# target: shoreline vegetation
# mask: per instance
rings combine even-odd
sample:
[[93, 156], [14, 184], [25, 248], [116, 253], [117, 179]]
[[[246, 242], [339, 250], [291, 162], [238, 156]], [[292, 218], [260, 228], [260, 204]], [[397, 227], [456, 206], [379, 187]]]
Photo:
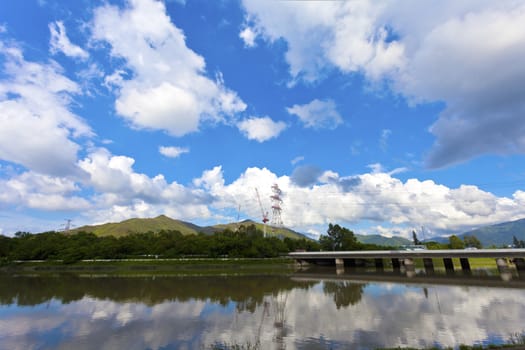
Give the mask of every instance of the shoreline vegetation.
[[67, 273], [97, 275], [156, 275], [160, 274], [191, 275], [218, 275], [227, 274], [231, 275], [256, 273], [261, 274], [277, 274], [290, 273], [294, 271], [295, 263], [293, 259], [282, 257], [275, 258], [190, 258], [168, 259], [95, 259], [83, 260], [68, 264], [58, 260], [34, 261], [13, 261], [0, 266], [0, 272], [15, 274], [46, 274]]
[[[395, 250], [400, 248], [359, 242], [352, 231], [338, 225], [328, 224], [327, 235], [321, 235], [318, 241], [305, 238], [294, 239], [287, 237], [265, 236], [257, 226], [251, 224], [246, 226], [240, 225], [233, 230], [228, 228], [210, 235], [203, 233], [186, 235], [176, 230], [161, 230], [157, 232], [133, 233], [117, 237], [113, 236], [101, 236], [88, 232], [81, 232], [72, 233], [51, 231], [38, 234], [19, 232], [13, 237], [0, 236], [0, 271], [44, 273], [45, 272], [75, 272], [112, 273], [180, 271], [186, 273], [206, 271], [218, 271], [222, 269], [244, 271], [251, 269], [255, 271], [268, 270], [291, 271], [296, 262], [286, 255], [293, 251], [372, 250]], [[465, 247], [464, 243], [479, 245], [474, 236], [456, 247], [451, 243], [447, 245], [430, 242], [425, 244], [427, 249], [460, 249]], [[470, 259], [471, 268], [496, 269], [495, 259], [486, 258]], [[435, 268], [439, 269], [444, 268], [442, 259], [435, 259]], [[422, 259], [415, 259], [415, 268], [423, 268]], [[385, 268], [391, 264], [390, 260], [385, 259]], [[421, 243], [418, 239], [414, 232], [414, 243]], [[459, 259], [453, 259], [455, 266], [459, 266]], [[361, 265], [366, 267], [366, 262], [362, 260]]]
[[[66, 263], [61, 260], [22, 260], [3, 262], [0, 266], [0, 273], [15, 274], [56, 274], [66, 273], [96, 275], [157, 275], [161, 274], [170, 275], [219, 275], [262, 274], [288, 274], [308, 267], [297, 263], [294, 259], [284, 256], [271, 258], [218, 258], [196, 257], [174, 258], [165, 259], [161, 258], [96, 259], [81, 260], [71, 263]], [[471, 266], [474, 270], [497, 271], [495, 259], [486, 258], [472, 258]], [[356, 269], [363, 271], [374, 268], [371, 261]], [[423, 271], [424, 267], [421, 259], [415, 259], [415, 265], [416, 269]], [[438, 258], [435, 265], [436, 272], [445, 272]], [[388, 259], [385, 260], [386, 273], [390, 268]], [[458, 261], [454, 262], [455, 266], [459, 266], [459, 259], [453, 259]]]

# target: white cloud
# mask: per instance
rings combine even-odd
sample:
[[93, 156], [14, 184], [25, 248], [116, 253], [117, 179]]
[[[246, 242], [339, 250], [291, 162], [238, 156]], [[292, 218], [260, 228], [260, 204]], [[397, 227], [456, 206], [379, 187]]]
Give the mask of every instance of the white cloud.
[[160, 146], [159, 148], [159, 152], [163, 155], [167, 157], [174, 158], [176, 158], [185, 153], [189, 153], [189, 149], [188, 148], [169, 146]]
[[79, 165], [84, 171], [90, 175], [90, 183], [98, 192], [120, 194], [124, 195], [123, 201], [132, 197], [153, 199], [158, 198], [163, 188], [167, 186], [165, 179], [162, 175], [158, 175], [153, 178], [150, 178], [144, 174], [135, 173], [132, 168], [135, 162], [133, 158], [122, 156], [117, 156], [111, 155], [106, 149], [98, 149], [90, 154], [87, 158], [79, 161]]
[[80, 147], [71, 139], [81, 137], [91, 137], [93, 133], [89, 127], [81, 118], [70, 111], [70, 107], [72, 96], [79, 93], [78, 85], [63, 75], [61, 67], [53, 61], [46, 64], [25, 61], [20, 48], [0, 42], [0, 50], [5, 58], [4, 65], [4, 79], [0, 80], [0, 159], [16, 163], [39, 172], [57, 175], [71, 174], [77, 171], [75, 165], [77, 153]]
[[321, 100], [315, 99], [308, 104], [300, 105], [295, 105], [287, 109], [288, 113], [296, 115], [307, 128], [322, 129], [320, 128], [334, 129], [343, 122], [342, 118], [338, 112], [334, 100]]
[[[350, 228], [357, 223], [365, 221], [378, 225], [357, 233], [374, 233], [400, 235], [409, 238], [411, 230], [424, 226], [426, 231], [434, 235], [460, 233], [472, 228], [525, 217], [525, 192], [517, 191], [510, 197], [500, 197], [473, 186], [447, 187], [428, 180], [410, 179], [404, 182], [392, 176], [403, 169], [386, 172], [380, 164], [371, 165], [374, 172], [351, 176], [342, 176], [332, 171], [322, 172], [312, 167], [305, 167], [289, 176], [278, 176], [266, 168], [248, 168], [234, 182], [226, 183], [220, 166], [205, 171], [187, 187], [176, 182], [168, 183], [163, 175], [150, 176], [133, 170], [135, 159], [125, 156], [111, 154], [107, 149], [95, 149], [77, 164], [89, 177], [79, 182], [71, 179], [27, 172], [0, 180], [0, 206], [46, 210], [82, 210], [83, 219], [77, 218], [75, 222], [99, 223], [119, 221], [133, 217], [152, 217], [163, 213], [175, 218], [197, 222], [235, 220], [229, 215], [241, 205], [243, 216], [259, 220], [260, 209], [256, 199], [255, 188], [259, 189], [264, 208], [269, 211], [270, 205], [271, 186], [276, 182], [283, 191], [282, 217], [285, 225], [302, 232], [324, 232], [328, 223], [338, 223]], [[94, 190], [94, 194], [82, 199], [79, 194], [84, 189]]]
[[56, 54], [60, 52], [69, 57], [77, 58], [85, 60], [90, 56], [85, 50], [78, 46], [74, 44], [72, 44], [67, 36], [65, 28], [63, 22], [57, 21], [49, 24], [49, 28], [51, 36], [50, 41], [50, 50], [52, 54]]
[[94, 221], [99, 222], [118, 221], [134, 217], [149, 217], [164, 214], [177, 218], [190, 220], [195, 218], [204, 219], [211, 215], [208, 206], [211, 200], [206, 192], [201, 190], [183, 186], [175, 182], [167, 183], [163, 175], [158, 175], [151, 177], [145, 174], [135, 172], [133, 168], [135, 161], [132, 157], [112, 155], [107, 149], [96, 149], [84, 159], [79, 162], [79, 167], [89, 174], [89, 179], [85, 181], [84, 185], [93, 188], [97, 194], [92, 197], [94, 204], [92, 210], [86, 215]]
[[439, 119], [429, 130], [436, 136], [436, 141], [428, 156], [427, 165], [434, 168], [460, 162], [486, 153], [505, 154], [525, 154], [525, 123], [521, 122], [525, 109], [524, 94], [525, 65], [516, 64], [525, 54], [525, 4], [513, 1], [465, 1], [433, 1], [423, 4], [417, 1], [407, 1], [400, 4], [395, 3], [351, 1], [311, 2], [286, 2], [243, 0], [247, 21], [259, 37], [270, 42], [283, 38], [287, 43], [286, 59], [289, 64], [292, 80], [316, 81], [323, 78], [326, 71], [335, 68], [344, 73], [361, 73], [373, 84], [386, 79], [395, 91], [402, 94], [415, 103], [445, 101], [446, 107]]
[[90, 203], [85, 199], [71, 194], [79, 191], [80, 189], [73, 181], [65, 178], [54, 177], [31, 172], [24, 173], [5, 180], [0, 179], [0, 202], [12, 206], [18, 206], [49, 211], [62, 210], [83, 210], [90, 207]]
[[[471, 228], [525, 217], [523, 206], [525, 199], [523, 192], [518, 191], [510, 198], [497, 196], [473, 186], [464, 186], [454, 189], [428, 181], [421, 181], [413, 178], [403, 182], [383, 170], [379, 165], [375, 165], [375, 172], [351, 177], [344, 177], [330, 171], [315, 177], [317, 185], [305, 188], [303, 183], [296, 184], [289, 175], [279, 177], [266, 169], [249, 168], [236, 180], [229, 184], [225, 183], [221, 168], [217, 167], [204, 173], [202, 177], [194, 181], [194, 185], [208, 191], [214, 200], [209, 207], [219, 210], [237, 207], [240, 203], [245, 214], [253, 218], [259, 218], [260, 210], [256, 202], [255, 191], [250, 189], [258, 188], [265, 207], [269, 208], [270, 186], [276, 182], [283, 191], [283, 211], [282, 215], [285, 225], [304, 232], [324, 231], [326, 225], [330, 222], [343, 224], [350, 228], [357, 222], [366, 221], [389, 224], [391, 234], [408, 236], [412, 229], [424, 226], [427, 231], [437, 234], [461, 233]], [[384, 229], [377, 232], [373, 230], [365, 233], [387, 233]]]
[[281, 121], [276, 122], [268, 117], [263, 117], [259, 118], [255, 117], [251, 117], [240, 122], [236, 125], [239, 129], [247, 138], [251, 140], [255, 140], [259, 142], [263, 142], [276, 137], [283, 131], [287, 128], [287, 124]]
[[257, 35], [251, 27], [247, 26], [239, 33], [239, 36], [243, 41], [246, 47], [255, 47], [256, 45], [255, 40]]
[[[221, 122], [244, 110], [246, 106], [236, 93], [226, 88], [220, 77], [215, 82], [206, 76], [204, 59], [186, 46], [184, 34], [170, 21], [163, 3], [151, 0], [132, 0], [123, 8], [107, 5], [96, 9], [92, 29], [94, 39], [108, 43], [111, 47], [111, 56], [125, 59], [125, 66], [106, 78], [107, 82], [118, 88], [118, 98], [115, 105], [117, 113], [130, 121], [134, 127], [164, 130], [175, 136], [181, 136], [198, 130], [203, 121]], [[125, 77], [121, 73], [124, 69], [132, 72], [131, 76]]]
[[247, 12], [246, 21], [252, 24], [252, 31], [268, 41], [274, 41], [281, 38], [285, 39], [288, 44], [286, 59], [289, 64], [292, 77], [312, 81], [318, 80], [319, 76], [331, 66], [335, 66], [345, 72], [362, 72], [374, 79], [388, 72], [395, 70], [403, 64], [403, 46], [396, 41], [387, 41], [387, 27], [378, 23], [378, 17], [382, 12], [385, 5], [381, 3], [356, 1], [310, 2], [273, 2], [253, 0], [244, 0], [243, 4]]

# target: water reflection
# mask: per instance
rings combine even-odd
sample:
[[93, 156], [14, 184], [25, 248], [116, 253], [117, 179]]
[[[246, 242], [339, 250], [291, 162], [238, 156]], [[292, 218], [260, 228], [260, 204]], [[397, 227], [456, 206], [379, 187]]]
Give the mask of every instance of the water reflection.
[[381, 281], [377, 274], [375, 278], [321, 273], [317, 271], [288, 276], [154, 277], [105, 277], [93, 278], [74, 276], [40, 277], [17, 277], [0, 275], [0, 349], [208, 349], [225, 345], [267, 349], [371, 349], [387, 346], [431, 347], [504, 342], [513, 334], [524, 332], [525, 325], [525, 288], [500, 288], [496, 286], [442, 284], [417, 281], [411, 284], [401, 281]]

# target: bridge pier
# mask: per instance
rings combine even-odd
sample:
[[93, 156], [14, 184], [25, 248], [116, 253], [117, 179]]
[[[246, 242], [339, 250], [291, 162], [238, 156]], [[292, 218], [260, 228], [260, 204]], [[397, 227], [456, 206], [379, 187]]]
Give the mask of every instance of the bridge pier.
[[464, 274], [471, 274], [471, 269], [470, 264], [468, 258], [460, 258], [460, 262], [462, 270]]
[[415, 271], [414, 260], [411, 258], [405, 258], [404, 260], [404, 264], [405, 270], [407, 277], [412, 277], [415, 275]]
[[391, 259], [393, 271], [398, 273], [400, 272], [401, 264], [400, 260], [397, 258], [393, 258]]
[[[471, 265], [469, 259], [474, 258], [491, 258], [496, 259], [497, 266], [502, 279], [507, 279], [511, 278], [517, 274], [520, 279], [525, 279], [525, 249], [491, 249], [469, 250], [449, 250], [394, 251], [394, 250], [371, 251], [317, 252], [298, 252], [290, 253], [289, 257], [293, 258], [302, 265], [307, 264], [314, 264], [326, 266], [351, 267], [361, 266], [363, 261], [372, 261], [379, 272], [386, 268], [385, 263], [390, 264], [386, 259], [390, 259], [393, 271], [398, 274], [415, 275], [414, 259], [422, 259], [425, 270], [428, 275], [434, 273], [435, 267], [435, 263], [434, 259], [443, 259], [444, 266], [447, 274], [454, 274], [454, 266], [453, 259], [459, 259], [457, 269], [459, 269], [459, 263], [464, 274], [471, 274]], [[507, 263], [511, 260], [515, 266], [516, 272], [514, 272], [514, 265], [511, 269]]]
[[515, 258], [514, 261], [515, 266], [519, 276], [521, 277], [525, 277], [525, 259], [523, 258]]
[[498, 258], [497, 257], [496, 262], [501, 278], [505, 281], [512, 279], [512, 274], [510, 271], [507, 261], [507, 259], [503, 258]]
[[426, 274], [433, 274], [434, 272], [434, 267], [432, 258], [423, 258], [423, 262]]
[[453, 274], [454, 272], [454, 267], [452, 258], [443, 258], [443, 260], [445, 268], [447, 274]]
[[344, 263], [345, 263], [344, 259], [340, 258], [336, 258], [335, 260], [336, 270], [336, 274], [339, 275], [344, 273]]
[[384, 267], [383, 260], [382, 258], [377, 258], [376, 257], [375, 262], [376, 271], [380, 271], [380, 272], [384, 271]]
[[509, 268], [507, 262], [507, 260], [503, 258], [497, 258], [496, 261], [497, 266], [500, 273], [503, 272], [508, 272]]

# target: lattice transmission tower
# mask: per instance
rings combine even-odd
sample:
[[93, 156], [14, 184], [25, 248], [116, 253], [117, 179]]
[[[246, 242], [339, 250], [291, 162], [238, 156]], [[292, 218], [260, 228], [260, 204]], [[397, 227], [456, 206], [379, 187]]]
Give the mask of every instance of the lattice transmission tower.
[[272, 204], [271, 206], [272, 210], [272, 214], [271, 225], [274, 227], [282, 227], [283, 225], [282, 217], [281, 216], [282, 208], [281, 206], [283, 202], [281, 197], [282, 193], [282, 192], [278, 185], [274, 184], [271, 188], [272, 188], [272, 195], [270, 196]]

